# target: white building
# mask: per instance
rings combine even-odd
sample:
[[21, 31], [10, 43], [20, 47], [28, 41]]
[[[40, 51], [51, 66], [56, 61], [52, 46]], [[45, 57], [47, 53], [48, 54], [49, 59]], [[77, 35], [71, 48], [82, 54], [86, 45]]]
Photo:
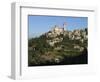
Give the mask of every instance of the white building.
[[55, 33], [59, 35], [63, 33], [64, 32], [64, 28], [59, 28], [59, 26], [55, 25], [54, 29], [53, 30]]

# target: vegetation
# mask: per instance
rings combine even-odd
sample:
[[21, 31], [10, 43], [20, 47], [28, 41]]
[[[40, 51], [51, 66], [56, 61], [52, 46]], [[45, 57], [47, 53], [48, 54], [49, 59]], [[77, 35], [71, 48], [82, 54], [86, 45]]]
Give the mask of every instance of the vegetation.
[[[47, 37], [46, 37], [45, 33], [44, 35], [42, 35], [39, 37], [37, 37], [29, 39], [28, 44], [28, 65], [31, 66], [37, 66], [52, 65], [61, 65], [76, 64], [85, 64], [89, 63], [87, 61], [87, 40], [84, 40], [83, 44], [80, 40], [75, 40], [75, 39], [73, 40], [68, 37], [68, 35], [65, 35], [65, 36], [61, 34], [62, 35], [57, 36], [56, 38], [62, 38], [64, 39], [60, 42], [55, 43], [54, 46], [50, 46], [47, 41], [47, 40], [51, 40], [55, 38]], [[74, 48], [75, 45], [80, 46], [79, 48]], [[81, 49], [81, 46], [83, 50], [79, 50]], [[87, 32], [87, 29], [84, 30]]]

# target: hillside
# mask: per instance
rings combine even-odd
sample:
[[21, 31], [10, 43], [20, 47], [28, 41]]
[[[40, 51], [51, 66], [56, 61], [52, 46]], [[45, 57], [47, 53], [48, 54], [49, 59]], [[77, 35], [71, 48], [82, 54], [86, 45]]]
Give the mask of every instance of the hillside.
[[29, 39], [28, 44], [28, 65], [31, 66], [35, 66], [52, 65], [59, 65], [76, 64], [87, 64], [87, 43], [88, 39], [87, 34], [88, 36], [87, 29], [88, 28], [80, 29], [76, 29], [72, 31], [65, 30], [62, 28], [58, 28], [60, 27], [55, 26], [55, 28], [54, 28], [48, 32], [45, 33], [38, 37], [33, 38]]

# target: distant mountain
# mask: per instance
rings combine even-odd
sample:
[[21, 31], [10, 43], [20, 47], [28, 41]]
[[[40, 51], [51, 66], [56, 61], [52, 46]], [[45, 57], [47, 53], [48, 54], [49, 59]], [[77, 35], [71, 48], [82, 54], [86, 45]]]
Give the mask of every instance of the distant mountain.
[[45, 33], [38, 37], [30, 39], [28, 42], [28, 62], [29, 66], [47, 65], [57, 65], [61, 64], [59, 65], [68, 64], [87, 64], [87, 47], [88, 37], [88, 33], [87, 28], [81, 29], [76, 29], [72, 31], [65, 30], [64, 28], [60, 28], [56, 26], [57, 27], [55, 27], [51, 30], [49, 32]]

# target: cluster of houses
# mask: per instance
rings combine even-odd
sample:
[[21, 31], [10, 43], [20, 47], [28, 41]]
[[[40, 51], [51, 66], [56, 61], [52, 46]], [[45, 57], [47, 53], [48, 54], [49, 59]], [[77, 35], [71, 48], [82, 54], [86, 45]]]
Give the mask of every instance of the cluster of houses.
[[47, 40], [47, 41], [52, 47], [55, 43], [60, 42], [63, 40], [63, 37], [58, 38], [57, 36], [62, 35], [60, 34], [64, 34], [64, 30], [65, 32], [64, 28], [59, 28], [56, 24], [53, 29], [46, 34], [47, 38], [48, 37], [53, 39]]
[[67, 33], [69, 34], [69, 38], [73, 40], [82, 40], [82, 39], [86, 40], [88, 38], [86, 32], [87, 31], [83, 31], [86, 29], [78, 29], [76, 30], [75, 30], [71, 32]]
[[[50, 46], [54, 46], [54, 44], [62, 41], [63, 39], [63, 37], [56, 37], [62, 34], [63, 36], [67, 36], [66, 35], [70, 38], [68, 39], [75, 40], [81, 40], [79, 41], [83, 43], [85, 39], [86, 41], [88, 39], [86, 31], [83, 31], [86, 29], [78, 29], [71, 31], [66, 30], [66, 24], [63, 24], [63, 27], [58, 27], [60, 26], [55, 25], [53, 29], [46, 34], [46, 37], [53, 38], [48, 40], [47, 39], [47, 44], [48, 42]], [[83, 49], [84, 48], [77, 45], [75, 45], [74, 48], [76, 49], [80, 49], [81, 52]]]

